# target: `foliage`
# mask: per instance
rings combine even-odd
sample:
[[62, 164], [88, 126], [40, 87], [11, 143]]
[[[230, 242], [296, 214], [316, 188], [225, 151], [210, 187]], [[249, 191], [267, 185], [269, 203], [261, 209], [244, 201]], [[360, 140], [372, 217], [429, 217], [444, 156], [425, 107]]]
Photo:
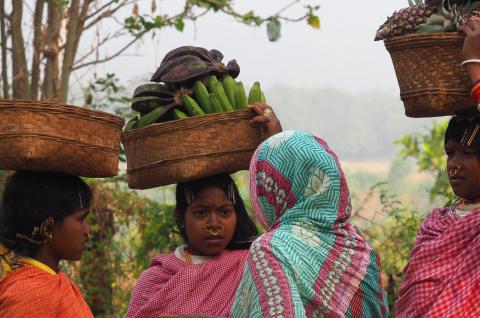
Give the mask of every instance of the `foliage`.
[[[305, 21], [314, 28], [319, 28], [319, 20], [316, 14], [320, 6], [305, 5], [305, 14], [292, 18], [285, 14], [287, 9], [303, 1], [294, 0], [287, 6], [269, 15], [261, 16], [250, 10], [244, 14], [235, 8], [233, 0], [183, 0], [181, 8], [176, 12], [167, 12], [157, 13], [157, 0], [152, 0], [148, 13], [140, 9], [141, 0], [123, 0], [105, 1], [77, 0], [67, 1], [63, 0], [47, 1], [43, 0], [29, 1], [12, 1], [10, 5], [0, 0], [0, 11], [1, 85], [3, 98], [16, 98], [67, 101], [71, 85], [70, 79], [73, 72], [77, 72], [76, 81], [81, 82], [81, 77], [90, 76], [90, 71], [80, 75], [79, 70], [91, 68], [119, 57], [148, 34], [155, 38], [158, 31], [171, 27], [182, 33], [187, 22], [194, 22], [211, 12], [224, 14], [233, 18], [236, 22], [251, 26], [260, 26], [271, 21], [275, 21], [277, 36], [269, 39], [276, 40], [280, 37], [280, 21], [298, 22]], [[106, 31], [103, 26], [107, 20], [114, 20], [119, 27]], [[112, 53], [102, 54], [107, 44], [114, 48]], [[83, 45], [86, 38], [91, 44]], [[133, 7], [131, 14], [126, 11]]]
[[[415, 210], [403, 204], [396, 197], [387, 190], [386, 183], [378, 183], [372, 187], [361, 205], [355, 212], [352, 220], [358, 224], [361, 224], [365, 234], [374, 249], [380, 256], [384, 278], [384, 286], [386, 289], [391, 316], [394, 316], [394, 303], [402, 277], [403, 270], [406, 265], [411, 250], [413, 246], [416, 234], [423, 216]], [[365, 203], [376, 196], [380, 202], [381, 209], [364, 217]]]
[[411, 134], [406, 134], [400, 139], [395, 142], [401, 146], [400, 154], [407, 158], [415, 158], [419, 171], [428, 172], [433, 174], [435, 178], [435, 182], [429, 191], [431, 201], [438, 197], [445, 198], [448, 206], [455, 198], [449, 183], [447, 174], [445, 173], [446, 163], [446, 158], [444, 154], [444, 137], [447, 125], [447, 121], [433, 122], [433, 127], [425, 133]]

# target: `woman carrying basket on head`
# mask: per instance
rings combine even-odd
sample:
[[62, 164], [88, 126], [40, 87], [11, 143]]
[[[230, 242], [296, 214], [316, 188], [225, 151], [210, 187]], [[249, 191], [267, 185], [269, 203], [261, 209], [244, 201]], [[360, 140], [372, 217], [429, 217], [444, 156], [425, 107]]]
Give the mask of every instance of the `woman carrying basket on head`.
[[60, 260], [76, 261], [80, 260], [88, 238], [89, 229], [85, 221], [90, 207], [92, 196], [90, 189], [79, 177], [56, 173], [23, 171], [17, 171], [7, 181], [0, 208], [0, 261], [5, 275], [0, 281], [0, 317], [16, 318], [35, 317], [41, 318], [50, 317], [66, 318], [93, 317], [92, 313], [77, 288], [61, 271], [59, 267]]
[[[159, 255], [153, 258], [149, 268], [142, 273], [132, 293], [126, 318], [168, 317], [194, 314], [210, 316], [229, 317], [236, 290], [243, 274], [245, 261], [251, 242], [259, 235], [255, 225], [248, 215], [244, 203], [232, 178], [228, 175], [222, 174], [190, 182], [176, 184], [176, 207], [175, 212], [177, 225], [186, 244], [176, 249], [174, 253]], [[248, 106], [258, 114], [251, 122], [263, 125], [265, 135], [269, 136], [281, 130], [281, 125], [270, 107], [265, 104], [256, 104]]]
[[[446, 172], [448, 175], [451, 187], [458, 199], [450, 207], [433, 209], [421, 225], [407, 265], [404, 271], [404, 277], [399, 290], [399, 295], [396, 305], [396, 317], [404, 318], [427, 317], [480, 317], [480, 295], [478, 288], [480, 281], [480, 160], [480, 114], [477, 110], [452, 117], [446, 130], [444, 147], [447, 158]], [[480, 21], [470, 21], [459, 29], [466, 34], [463, 50], [463, 54], [467, 63], [463, 63], [467, 69], [474, 84], [472, 94], [478, 103], [480, 100], [480, 46]]]

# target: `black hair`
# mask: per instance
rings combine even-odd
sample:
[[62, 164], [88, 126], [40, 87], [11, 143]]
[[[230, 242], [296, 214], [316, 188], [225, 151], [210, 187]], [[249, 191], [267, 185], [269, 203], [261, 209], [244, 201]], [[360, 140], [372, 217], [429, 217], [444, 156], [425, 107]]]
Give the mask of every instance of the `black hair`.
[[245, 205], [233, 180], [227, 173], [217, 175], [186, 183], [178, 183], [176, 189], [176, 223], [185, 242], [188, 242], [185, 230], [183, 226], [186, 210], [189, 204], [188, 197], [190, 195], [192, 200], [201, 190], [211, 187], [216, 187], [222, 190], [229, 198], [229, 189], [233, 189], [234, 195], [234, 207], [237, 218], [236, 228], [232, 239], [229, 243], [226, 248], [230, 250], [247, 249], [258, 235], [258, 231], [254, 223], [248, 215]]
[[92, 194], [90, 189], [82, 179], [76, 176], [50, 172], [18, 171], [7, 179], [0, 207], [0, 242], [8, 248], [21, 255], [32, 256], [40, 246], [23, 238], [18, 238], [17, 233], [31, 238], [33, 229], [51, 216], [56, 224], [68, 216], [83, 209], [89, 209], [92, 201]]
[[468, 111], [464, 111], [452, 117], [449, 122], [445, 133], [445, 137], [444, 142], [451, 140], [475, 151], [478, 156], [480, 156], [480, 114], [477, 110], [473, 111], [469, 110]]

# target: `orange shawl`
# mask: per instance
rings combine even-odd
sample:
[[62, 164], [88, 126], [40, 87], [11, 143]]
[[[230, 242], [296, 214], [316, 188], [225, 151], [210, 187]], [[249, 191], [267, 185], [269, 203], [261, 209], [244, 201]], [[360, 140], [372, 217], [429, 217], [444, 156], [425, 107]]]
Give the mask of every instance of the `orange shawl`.
[[0, 317], [18, 318], [31, 317], [33, 318], [38, 317], [85, 318], [89, 318], [93, 316], [88, 306], [75, 285], [62, 273], [54, 274], [28, 264], [24, 266], [9, 273], [0, 281]]

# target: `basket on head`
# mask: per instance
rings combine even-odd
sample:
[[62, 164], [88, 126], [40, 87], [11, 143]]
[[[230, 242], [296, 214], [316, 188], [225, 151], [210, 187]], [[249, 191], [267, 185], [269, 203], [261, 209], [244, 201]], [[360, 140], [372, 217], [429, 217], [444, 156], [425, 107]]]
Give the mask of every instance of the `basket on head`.
[[261, 128], [250, 125], [250, 119], [256, 115], [250, 110], [240, 110], [230, 112], [218, 113], [161, 123], [133, 130], [123, 133], [122, 137], [127, 159], [127, 170], [129, 187], [135, 189], [145, 189], [180, 182], [190, 181], [221, 173], [231, 173], [248, 169], [251, 158], [256, 148], [262, 141]]
[[459, 65], [462, 61], [462, 48], [464, 36], [455, 32], [443, 33], [414, 34], [396, 37], [385, 40], [385, 45], [391, 56], [399, 85], [401, 98], [404, 104], [406, 115], [410, 117], [433, 117], [453, 114], [459, 110], [476, 107], [475, 101], [470, 95], [471, 82], [466, 71]]
[[0, 100], [0, 169], [11, 170], [32, 170], [58, 172], [87, 177], [110, 177], [118, 174], [119, 149], [121, 130], [125, 121], [117, 116], [100, 111], [56, 103], [27, 100]]

